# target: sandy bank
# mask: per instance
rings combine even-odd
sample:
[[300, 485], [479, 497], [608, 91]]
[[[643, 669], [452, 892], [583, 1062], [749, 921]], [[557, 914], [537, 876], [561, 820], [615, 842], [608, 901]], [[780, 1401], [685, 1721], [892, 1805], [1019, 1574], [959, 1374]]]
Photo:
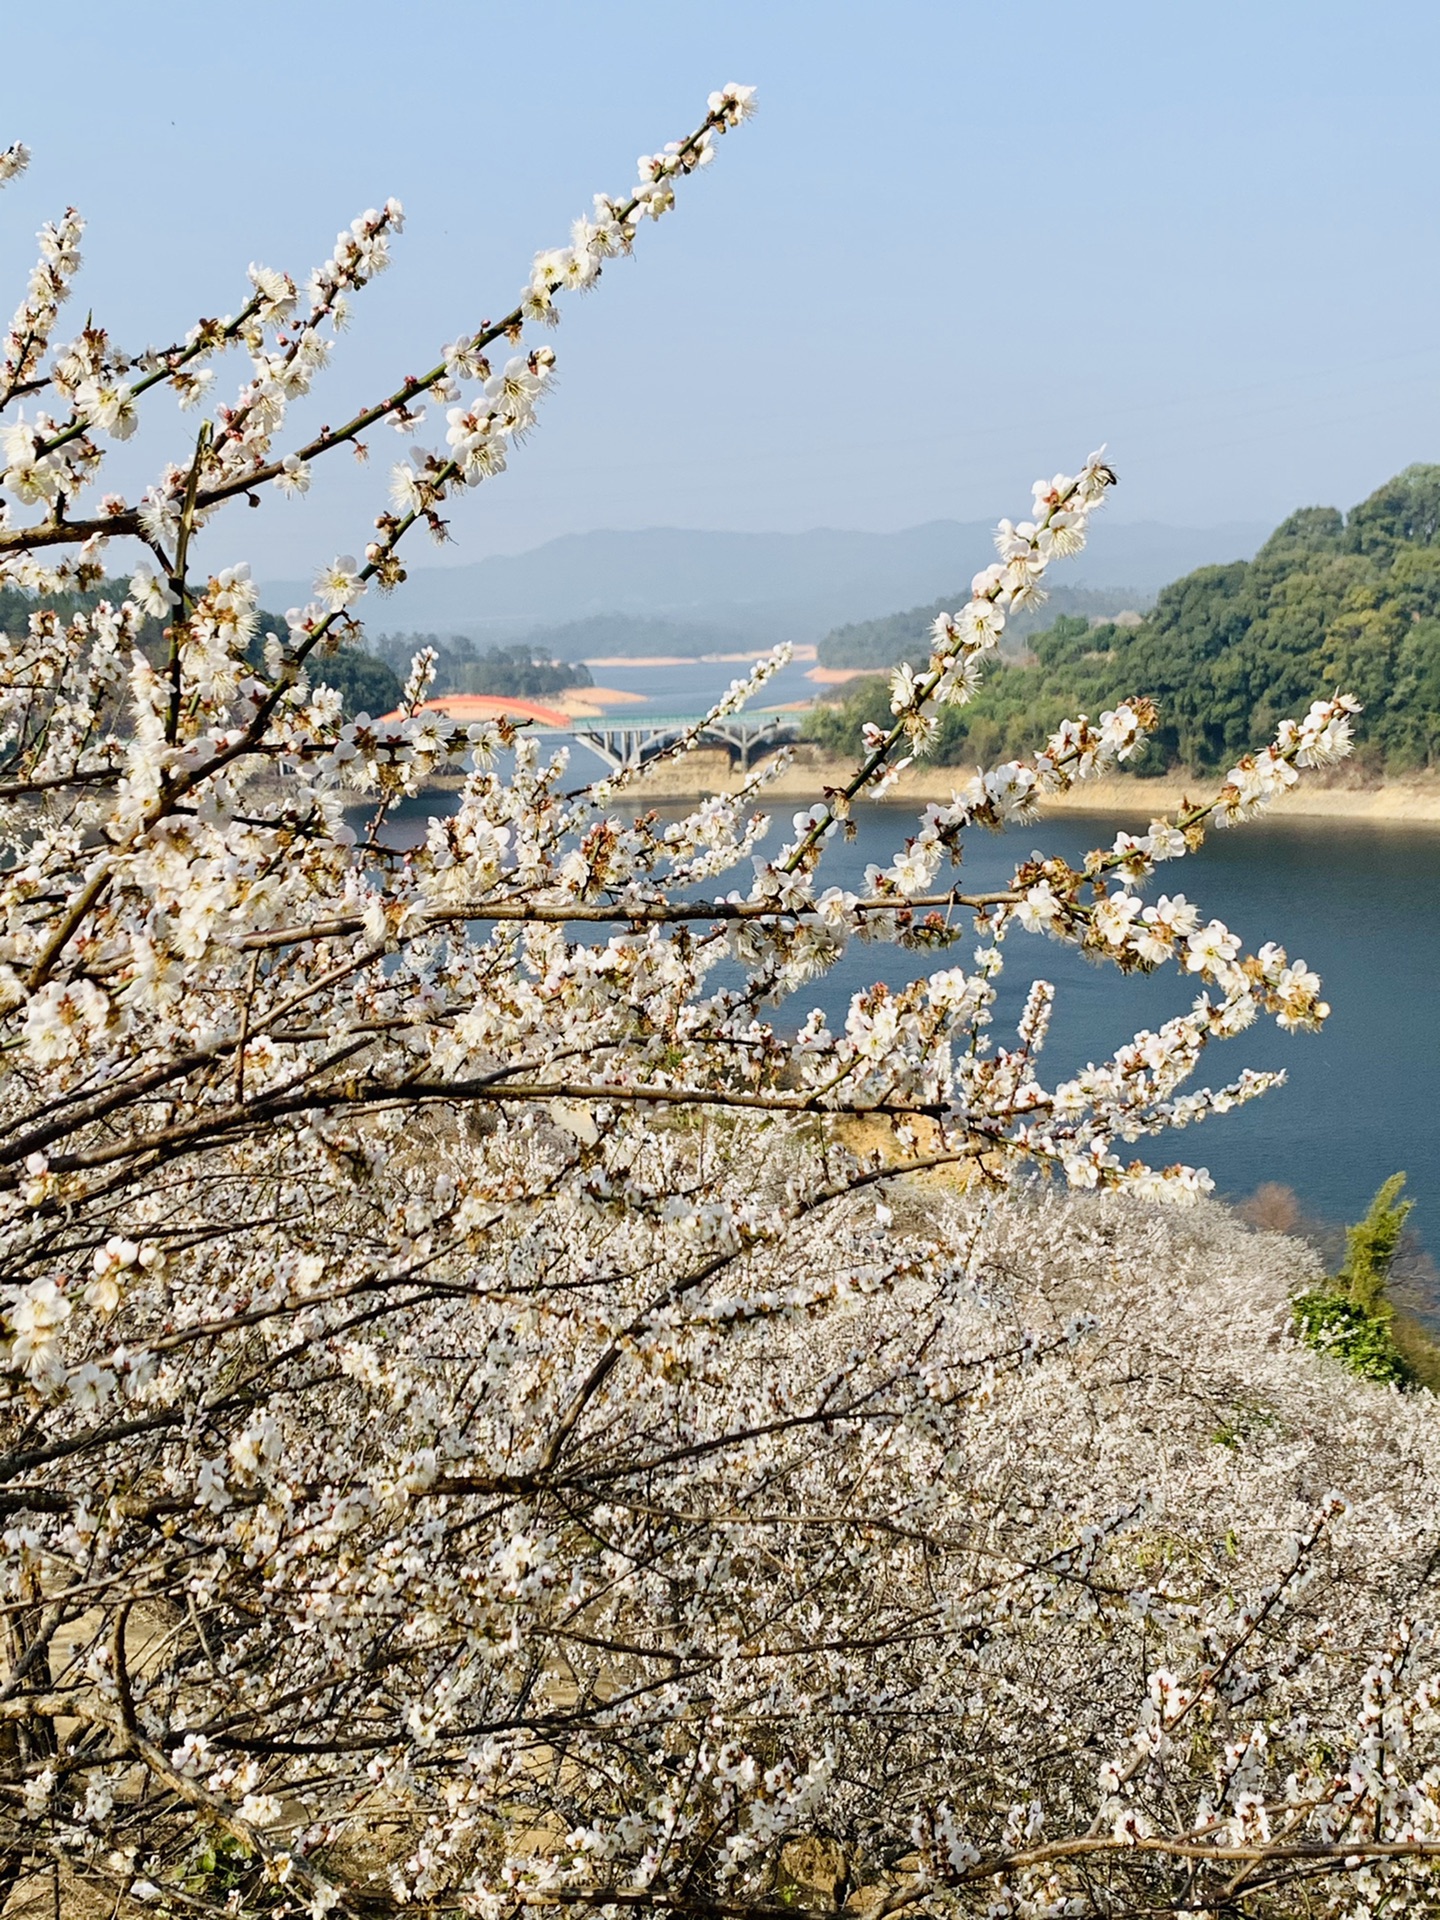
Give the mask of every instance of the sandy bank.
[[[1277, 815], [1440, 826], [1440, 777], [1430, 776], [1365, 785], [1309, 776], [1271, 809]], [[1207, 800], [1219, 784], [1200, 780], [1114, 776], [1090, 781], [1068, 794], [1047, 799], [1045, 811], [1132, 815], [1144, 822], [1157, 813], [1171, 813], [1188, 800]], [[743, 777], [722, 752], [706, 749], [692, 754], [679, 764], [658, 766], [632, 792], [685, 800], [737, 789]], [[778, 800], [815, 800], [826, 786], [840, 786], [854, 772], [852, 763], [822, 756], [816, 747], [800, 746], [790, 765], [763, 793]], [[968, 776], [964, 768], [921, 766], [908, 769], [886, 796], [887, 803], [922, 806], [930, 800], [947, 801]]]
[[[460, 725], [505, 717], [543, 727], [566, 729], [573, 720], [601, 719], [609, 708], [645, 703], [644, 694], [596, 686], [567, 688], [543, 701], [507, 695], [442, 694], [426, 702], [419, 711], [438, 714]], [[400, 719], [398, 712], [380, 717], [388, 722]]]
[[566, 689], [553, 697], [556, 705], [575, 718], [601, 718], [609, 708], [646, 703], [646, 695], [636, 692], [591, 685]]
[[804, 677], [815, 684], [826, 686], [839, 686], [856, 679], [875, 677], [872, 669], [860, 668], [837, 668], [816, 666], [808, 671]]

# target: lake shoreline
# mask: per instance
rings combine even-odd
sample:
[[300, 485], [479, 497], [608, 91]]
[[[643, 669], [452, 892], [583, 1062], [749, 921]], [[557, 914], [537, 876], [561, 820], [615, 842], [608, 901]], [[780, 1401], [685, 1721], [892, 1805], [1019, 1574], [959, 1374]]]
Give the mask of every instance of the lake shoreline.
[[[1299, 785], [1267, 809], [1271, 816], [1440, 827], [1440, 779], [1433, 776], [1363, 784], [1322, 774], [1302, 775]], [[1184, 780], [1169, 775], [1150, 778], [1121, 774], [1086, 781], [1064, 794], [1046, 797], [1043, 812], [1112, 815], [1173, 813], [1188, 802], [1208, 800], [1218, 789], [1219, 779], [1200, 777]], [[631, 792], [671, 800], [696, 800], [737, 790], [746, 776], [720, 750], [700, 749], [679, 762], [655, 767]], [[817, 748], [803, 744], [794, 751], [790, 764], [762, 788], [763, 799], [814, 801], [826, 788], [841, 786], [853, 775], [855, 763], [821, 754]], [[879, 804], [922, 806], [932, 801], [947, 803], [970, 776], [965, 768], [921, 764], [904, 771]]]

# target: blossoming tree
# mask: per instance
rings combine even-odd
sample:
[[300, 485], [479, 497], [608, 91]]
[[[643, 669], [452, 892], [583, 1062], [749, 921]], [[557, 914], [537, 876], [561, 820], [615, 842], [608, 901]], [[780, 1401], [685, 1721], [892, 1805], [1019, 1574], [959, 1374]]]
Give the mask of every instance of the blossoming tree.
[[[0, 582], [30, 597], [0, 648], [1, 1586], [0, 1883], [74, 1912], [511, 1914], [532, 1906], [738, 1915], [790, 1909], [1027, 1914], [1392, 1911], [1424, 1892], [1439, 1843], [1431, 1577], [1429, 1415], [1333, 1382], [1308, 1355], [1306, 1438], [1216, 1475], [1202, 1435], [1160, 1460], [1100, 1305], [1131, 1287], [1125, 1336], [1156, 1375], [1166, 1318], [1143, 1319], [1141, 1274], [1182, 1259], [1149, 1203], [1197, 1198], [1205, 1178], [1121, 1151], [1262, 1092], [1267, 1075], [1182, 1092], [1207, 1046], [1265, 1015], [1302, 1030], [1326, 1016], [1316, 976], [1272, 944], [1253, 952], [1178, 892], [1145, 901], [1151, 873], [1348, 749], [1351, 701], [1321, 700], [1200, 802], [1073, 865], [1035, 856], [989, 896], [951, 883], [967, 832], [1001, 826], [1133, 752], [1155, 718], [1144, 698], [1065, 725], [1030, 758], [975, 775], [852, 894], [826, 882], [825, 847], [929, 740], [936, 704], [967, 699], [1011, 611], [1036, 600], [1115, 480], [1102, 458], [1044, 482], [920, 670], [895, 673], [892, 726], [867, 732], [855, 772], [770, 845], [760, 775], [676, 819], [648, 808], [642, 767], [582, 790], [506, 723], [456, 729], [422, 710], [430, 662], [417, 657], [400, 716], [347, 722], [315, 671], [368, 593], [400, 582], [404, 542], [503, 469], [555, 366], [543, 330], [660, 216], [751, 107], [737, 86], [536, 264], [517, 303], [342, 425], [290, 447], [286, 411], [323, 369], [350, 297], [387, 264], [400, 206], [358, 218], [306, 286], [256, 266], [240, 308], [164, 348], [124, 352], [96, 322], [56, 340], [82, 237], [74, 211], [42, 231], [40, 261], [0, 352], [4, 471]], [[445, 447], [402, 460], [362, 561], [335, 560], [282, 631], [261, 632], [250, 574], [216, 543], [219, 511], [268, 487], [303, 492], [323, 458], [387, 424], [414, 436], [429, 405], [448, 407]], [[1037, 980], [1013, 1040], [990, 1032], [1003, 956], [1025, 934], [1066, 942], [1127, 971], [1177, 966], [1195, 985], [1193, 1009], [1056, 1085], [1039, 1077], [1052, 990]], [[860, 937], [954, 962], [855, 998], [836, 1031], [817, 1012], [767, 1019]], [[141, 497], [99, 492], [104, 454], [165, 391], [208, 413]], [[440, 768], [461, 768], [464, 790], [417, 847], [394, 852], [386, 816]], [[1097, 1194], [997, 1203], [1028, 1168]], [[1188, 1357], [1213, 1382], [1230, 1362], [1206, 1319]], [[1330, 1490], [1329, 1466], [1367, 1481], [1354, 1512]], [[228, 400], [214, 386], [229, 354], [245, 366]]]

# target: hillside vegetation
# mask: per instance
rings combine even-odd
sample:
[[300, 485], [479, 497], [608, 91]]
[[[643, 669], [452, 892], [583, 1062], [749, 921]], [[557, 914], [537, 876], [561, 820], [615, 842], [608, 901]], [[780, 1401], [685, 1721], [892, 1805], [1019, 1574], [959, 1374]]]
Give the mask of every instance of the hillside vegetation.
[[[1346, 515], [1333, 508], [1307, 507], [1288, 517], [1251, 561], [1200, 569], [1165, 588], [1144, 623], [1130, 629], [1064, 615], [1030, 641], [1035, 664], [996, 663], [970, 706], [945, 709], [935, 757], [944, 765], [983, 762], [1025, 752], [1069, 714], [1098, 712], [1140, 692], [1157, 700], [1163, 723], [1134, 770], [1221, 769], [1272, 732], [1279, 719], [1338, 687], [1356, 694], [1366, 706], [1358, 731], [1360, 763], [1372, 772], [1402, 773], [1440, 764], [1440, 466], [1417, 464], [1394, 478]], [[855, 684], [841, 703], [816, 710], [809, 723], [810, 736], [836, 751], [853, 752], [863, 721], [889, 719], [888, 684], [880, 679]]]
[[[375, 717], [399, 707], [402, 693], [401, 677], [383, 659], [353, 643], [344, 643], [316, 655], [310, 663], [309, 676], [313, 685], [332, 685], [340, 694], [347, 719], [364, 711]], [[64, 622], [92, 613], [103, 601], [118, 607], [130, 592], [130, 581], [118, 575], [88, 589], [47, 596], [42, 604]], [[42, 603], [26, 590], [0, 582], [0, 635], [18, 636], [24, 634]], [[284, 616], [259, 608], [247, 650], [247, 664], [257, 672], [263, 664], [265, 634], [286, 632]], [[165, 622], [153, 617], [141, 623], [142, 648], [153, 665], [160, 666], [166, 657]]]

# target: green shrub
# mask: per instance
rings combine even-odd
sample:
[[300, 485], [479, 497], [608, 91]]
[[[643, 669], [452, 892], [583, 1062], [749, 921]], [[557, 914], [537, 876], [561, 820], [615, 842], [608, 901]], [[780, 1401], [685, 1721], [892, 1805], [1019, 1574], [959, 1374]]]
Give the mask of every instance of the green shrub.
[[1405, 1388], [1428, 1383], [1429, 1367], [1424, 1364], [1431, 1344], [1418, 1325], [1407, 1317], [1402, 1329], [1397, 1329], [1395, 1310], [1388, 1293], [1392, 1265], [1413, 1203], [1399, 1198], [1406, 1177], [1403, 1172], [1391, 1176], [1377, 1191], [1363, 1220], [1346, 1229], [1347, 1255], [1340, 1272], [1321, 1286], [1299, 1296], [1292, 1305], [1300, 1337], [1310, 1348], [1338, 1359], [1359, 1377]]
[[1360, 1377], [1403, 1387], [1412, 1384], [1411, 1372], [1396, 1345], [1390, 1313], [1367, 1311], [1341, 1292], [1326, 1287], [1311, 1290], [1294, 1301], [1294, 1315], [1303, 1341], [1317, 1351], [1331, 1355]]

